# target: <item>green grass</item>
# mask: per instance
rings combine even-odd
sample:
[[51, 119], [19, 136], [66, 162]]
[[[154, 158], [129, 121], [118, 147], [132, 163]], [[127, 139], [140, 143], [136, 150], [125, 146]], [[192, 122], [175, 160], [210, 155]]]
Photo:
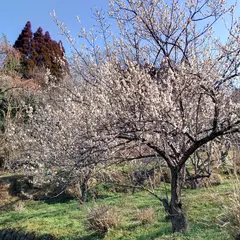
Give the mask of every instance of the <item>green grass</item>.
[[[212, 240], [226, 240], [231, 238], [225, 229], [218, 227], [218, 217], [221, 213], [222, 200], [227, 196], [231, 188], [231, 184], [227, 182], [222, 185], [212, 188], [196, 190], [184, 190], [183, 195], [183, 202], [188, 214], [189, 226], [189, 231], [184, 234], [171, 234], [171, 223], [165, 221], [165, 214], [162, 205], [156, 198], [145, 192], [139, 191], [135, 195], [129, 194], [107, 192], [104, 188], [101, 189], [102, 197], [95, 202], [89, 202], [85, 205], [81, 205], [76, 201], [73, 200], [66, 203], [60, 203], [50, 204], [39, 201], [25, 201], [26, 208], [20, 212], [11, 210], [11, 204], [2, 208], [0, 214], [0, 228], [21, 228], [27, 231], [33, 231], [40, 235], [47, 233], [55, 234], [59, 240], [85, 240], [96, 239], [115, 240], [131, 240], [164, 239], [185, 240], [190, 239], [199, 240], [203, 240], [207, 239]], [[93, 207], [96, 204], [106, 204], [117, 207], [120, 211], [121, 217], [121, 225], [116, 229], [111, 229], [105, 236], [101, 236], [90, 230], [86, 227], [85, 219], [87, 212], [87, 208]], [[157, 220], [154, 224], [143, 225], [135, 219], [137, 209], [153, 207], [157, 214]]]

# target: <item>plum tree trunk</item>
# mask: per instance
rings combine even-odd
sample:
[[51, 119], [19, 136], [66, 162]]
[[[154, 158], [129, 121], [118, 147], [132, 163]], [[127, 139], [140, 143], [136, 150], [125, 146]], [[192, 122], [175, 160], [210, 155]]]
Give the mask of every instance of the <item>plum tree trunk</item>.
[[86, 202], [87, 200], [87, 192], [88, 186], [87, 185], [87, 181], [84, 181], [81, 185], [81, 200], [82, 202]]
[[182, 172], [177, 170], [179, 169], [175, 167], [171, 169], [171, 199], [169, 211], [172, 227], [173, 232], [184, 232], [187, 230], [188, 226], [188, 222], [185, 214], [182, 208], [181, 196], [182, 180]]

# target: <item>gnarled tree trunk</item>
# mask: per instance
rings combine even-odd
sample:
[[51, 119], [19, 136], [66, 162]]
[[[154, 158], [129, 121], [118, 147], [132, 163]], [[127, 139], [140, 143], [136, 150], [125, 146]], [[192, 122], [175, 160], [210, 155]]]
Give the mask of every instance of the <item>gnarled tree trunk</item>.
[[88, 191], [87, 181], [84, 181], [81, 185], [81, 200], [82, 202], [86, 202], [87, 200], [87, 189]]
[[182, 175], [181, 171], [178, 171], [178, 168], [175, 167], [171, 169], [171, 199], [169, 211], [172, 227], [173, 232], [184, 232], [187, 230], [188, 226], [188, 222], [185, 214], [182, 208], [181, 196], [182, 180], [181, 175]]

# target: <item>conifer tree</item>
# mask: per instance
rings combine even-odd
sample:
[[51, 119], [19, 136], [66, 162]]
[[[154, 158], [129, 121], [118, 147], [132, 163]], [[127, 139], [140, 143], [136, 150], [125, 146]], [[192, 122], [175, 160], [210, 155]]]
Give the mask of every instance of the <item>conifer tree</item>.
[[33, 70], [36, 63], [35, 64], [33, 57], [32, 59], [32, 55], [34, 51], [32, 44], [32, 36], [31, 23], [32, 22], [28, 21], [25, 26], [18, 38], [15, 42], [13, 47], [18, 50], [21, 54], [21, 72], [23, 76], [24, 77], [28, 78]]
[[44, 41], [46, 46], [45, 51], [46, 52], [45, 57], [45, 63], [47, 66], [51, 66], [51, 60], [52, 56], [51, 55], [52, 53], [51, 48], [51, 44], [52, 40], [49, 32], [47, 30], [44, 35]]
[[61, 40], [58, 44], [56, 41], [52, 40], [50, 40], [50, 44], [47, 44], [50, 53], [51, 59], [51, 63], [49, 67], [52, 75], [56, 77], [57, 78], [61, 78], [64, 72], [68, 72], [68, 67], [67, 62], [65, 58], [65, 51], [64, 49]]
[[62, 42], [57, 43], [56, 41], [52, 40], [49, 32], [48, 31], [43, 34], [43, 30], [40, 26], [33, 35], [31, 28], [31, 23], [27, 21], [27, 23], [21, 34], [19, 36], [14, 45], [14, 48], [18, 49], [21, 54], [21, 67], [22, 73], [24, 78], [28, 78], [34, 76], [33, 72], [37, 69], [44, 70], [42, 69], [49, 70], [53, 78], [52, 79], [58, 80], [63, 78], [64, 74], [68, 72], [68, 65], [65, 56], [65, 51]]
[[46, 54], [46, 46], [44, 38], [43, 31], [41, 27], [40, 26], [34, 34], [33, 41], [33, 46], [36, 54], [33, 56], [35, 60], [37, 68], [38, 67], [43, 67], [44, 65], [45, 60], [44, 58]]
[[31, 49], [31, 45], [32, 35], [31, 25], [30, 21], [28, 21], [25, 26], [18, 38], [15, 42], [14, 47], [15, 48], [17, 48], [21, 53], [26, 55], [30, 54]]

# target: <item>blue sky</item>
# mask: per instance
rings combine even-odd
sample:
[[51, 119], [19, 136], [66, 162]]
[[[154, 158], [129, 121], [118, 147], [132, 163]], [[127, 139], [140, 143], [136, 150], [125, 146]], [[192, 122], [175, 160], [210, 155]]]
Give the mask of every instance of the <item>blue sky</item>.
[[[0, 29], [0, 33], [4, 33], [7, 37], [11, 44], [13, 44], [17, 38], [27, 21], [31, 21], [32, 25], [32, 31], [35, 32], [40, 25], [44, 31], [49, 31], [53, 40], [62, 40], [64, 44], [65, 49], [69, 52], [69, 46], [66, 42], [64, 37], [58, 34], [59, 31], [58, 28], [51, 18], [50, 14], [54, 9], [56, 12], [59, 20], [64, 21], [68, 26], [74, 38], [79, 31], [80, 27], [76, 19], [77, 14], [80, 18], [83, 27], [87, 29], [91, 28], [95, 22], [92, 18], [92, 13], [91, 9], [95, 6], [99, 9], [107, 9], [108, 4], [108, 0], [1, 0]], [[226, 32], [223, 32], [221, 24], [217, 28], [217, 36], [223, 39], [226, 35]], [[236, 0], [227, 0], [227, 4], [231, 4]], [[240, 17], [240, 7], [238, 6], [237, 12]]]
[[35, 32], [40, 25], [44, 31], [49, 31], [53, 40], [63, 40], [65, 48], [68, 50], [68, 47], [64, 37], [58, 34], [59, 31], [58, 28], [51, 18], [50, 13], [55, 10], [59, 19], [60, 20], [65, 22], [69, 27], [69, 28], [75, 37], [80, 27], [77, 22], [76, 18], [77, 14], [81, 20], [82, 26], [88, 29], [94, 24], [94, 20], [92, 18], [92, 9], [96, 6], [100, 9], [107, 9], [108, 4], [108, 0], [1, 0], [0, 28], [0, 33], [4, 33], [7, 37], [11, 44], [13, 44], [28, 20], [32, 23], [32, 31]]

